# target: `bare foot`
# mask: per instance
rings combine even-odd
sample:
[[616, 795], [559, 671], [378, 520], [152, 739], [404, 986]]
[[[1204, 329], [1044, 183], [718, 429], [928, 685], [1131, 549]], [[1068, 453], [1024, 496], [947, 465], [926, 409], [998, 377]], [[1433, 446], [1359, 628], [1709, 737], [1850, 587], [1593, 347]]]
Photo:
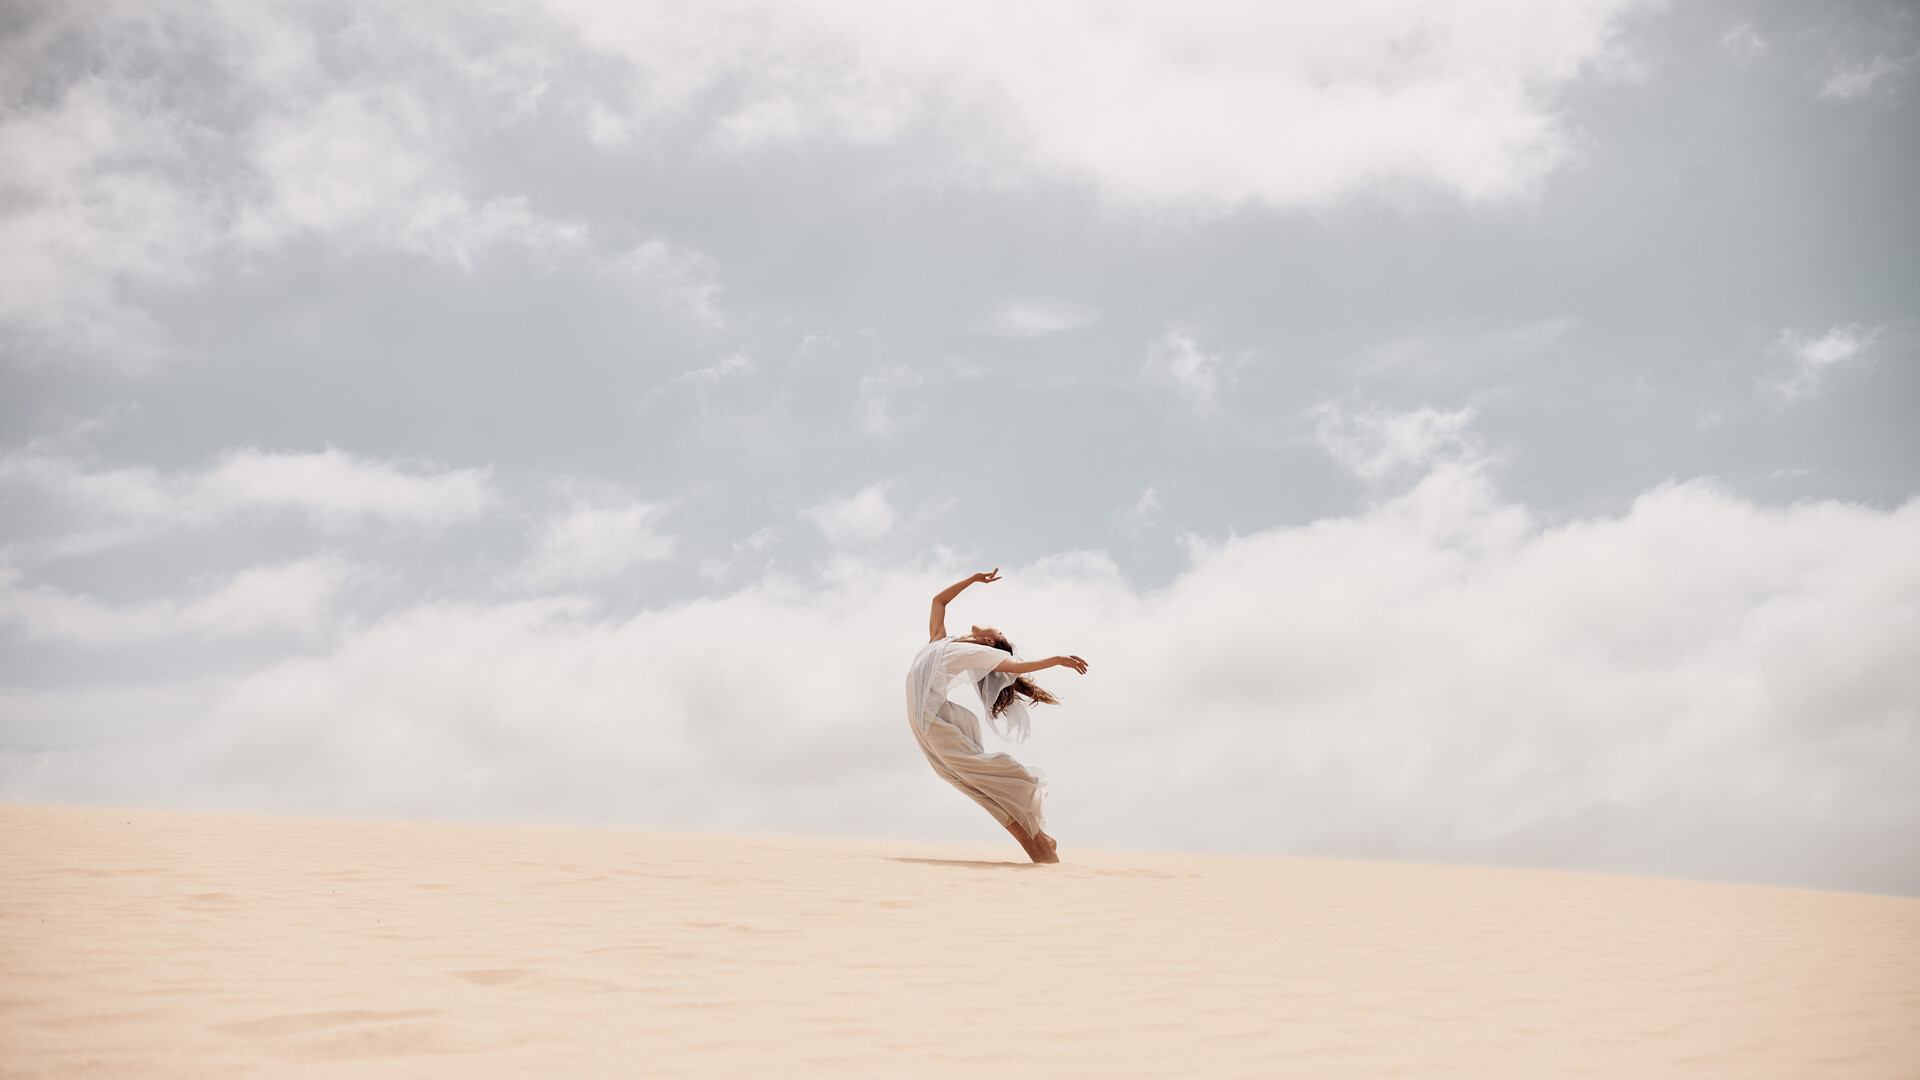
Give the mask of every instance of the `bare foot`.
[[1034, 844], [1034, 849], [1030, 849], [1029, 853], [1035, 863], [1056, 864], [1060, 861], [1057, 852], [1057, 841], [1042, 830], [1033, 836]]
[[1019, 823], [1007, 823], [1006, 828], [1019, 842], [1032, 861], [1039, 864], [1056, 863], [1060, 860], [1056, 853], [1057, 845], [1053, 838], [1042, 832], [1030, 835]]

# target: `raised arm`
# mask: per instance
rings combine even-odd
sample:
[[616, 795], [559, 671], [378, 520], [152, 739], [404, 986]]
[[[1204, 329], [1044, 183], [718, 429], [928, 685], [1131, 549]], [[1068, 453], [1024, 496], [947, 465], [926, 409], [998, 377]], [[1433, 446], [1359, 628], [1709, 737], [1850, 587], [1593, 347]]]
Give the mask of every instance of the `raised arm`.
[[972, 584], [999, 581], [998, 568], [994, 570], [986, 573], [976, 573], [948, 587], [935, 596], [932, 603], [929, 626], [929, 641], [935, 641], [946, 636], [945, 619], [946, 607], [959, 593]]
[[1013, 674], [1024, 674], [1057, 666], [1072, 667], [1077, 673], [1085, 674], [1088, 669], [1086, 661], [1076, 655], [1056, 656], [1040, 660], [1023, 661], [1007, 660], [998, 665], [992, 670]]

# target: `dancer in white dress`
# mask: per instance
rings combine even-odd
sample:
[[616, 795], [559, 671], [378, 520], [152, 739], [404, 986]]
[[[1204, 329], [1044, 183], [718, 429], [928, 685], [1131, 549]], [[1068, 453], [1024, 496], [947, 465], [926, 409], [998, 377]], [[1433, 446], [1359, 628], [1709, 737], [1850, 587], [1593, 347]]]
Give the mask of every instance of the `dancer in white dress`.
[[915, 657], [907, 678], [907, 707], [915, 737], [936, 772], [991, 813], [1017, 839], [1035, 863], [1058, 863], [1057, 843], [1043, 831], [1042, 806], [1046, 788], [1035, 774], [1006, 753], [986, 753], [981, 744], [978, 719], [968, 708], [947, 699], [953, 680], [963, 677], [975, 686], [995, 732], [1015, 743], [1023, 741], [1030, 728], [1026, 702], [1057, 703], [1054, 697], [1025, 677], [1030, 672], [1060, 665], [1084, 674], [1088, 664], [1078, 656], [1057, 656], [1035, 661], [1018, 660], [1005, 636], [992, 627], [972, 626], [966, 635], [948, 635], [945, 624], [946, 605], [971, 584], [999, 581], [998, 570], [974, 574], [942, 591], [933, 600], [929, 627], [930, 641]]

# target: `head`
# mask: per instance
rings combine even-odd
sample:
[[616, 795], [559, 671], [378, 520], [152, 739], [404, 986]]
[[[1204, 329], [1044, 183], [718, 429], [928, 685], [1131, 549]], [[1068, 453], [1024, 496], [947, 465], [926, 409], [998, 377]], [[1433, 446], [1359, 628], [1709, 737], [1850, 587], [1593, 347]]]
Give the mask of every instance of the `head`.
[[[999, 716], [1013, 703], [1017, 695], [1037, 704], [1058, 704], [1057, 699], [1024, 675], [1015, 678], [1011, 684], [1002, 689], [991, 707], [992, 715]], [[970, 626], [970, 631], [962, 640], [995, 648], [1012, 655], [1015, 651], [1012, 643], [995, 627]]]
[[1013, 644], [997, 628], [974, 625], [964, 639], [975, 643], [989, 646], [1011, 654], [1015, 651]]

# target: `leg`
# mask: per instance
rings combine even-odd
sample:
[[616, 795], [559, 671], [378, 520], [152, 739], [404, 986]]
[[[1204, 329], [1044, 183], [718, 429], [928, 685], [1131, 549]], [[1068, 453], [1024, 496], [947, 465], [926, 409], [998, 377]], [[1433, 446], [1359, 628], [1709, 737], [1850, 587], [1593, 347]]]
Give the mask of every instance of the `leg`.
[[1037, 855], [1033, 837], [1017, 822], [1008, 822], [1005, 827], [1021, 845], [1023, 849], [1032, 861], [1039, 862]]
[[915, 734], [930, 764], [942, 778], [982, 806], [1017, 839], [1035, 863], [1058, 863], [1055, 841], [1043, 832], [1039, 803], [1045, 791], [1038, 777], [1006, 753], [985, 753], [979, 743], [976, 718], [962, 707], [948, 701], [939, 708], [934, 723], [914, 726]]

